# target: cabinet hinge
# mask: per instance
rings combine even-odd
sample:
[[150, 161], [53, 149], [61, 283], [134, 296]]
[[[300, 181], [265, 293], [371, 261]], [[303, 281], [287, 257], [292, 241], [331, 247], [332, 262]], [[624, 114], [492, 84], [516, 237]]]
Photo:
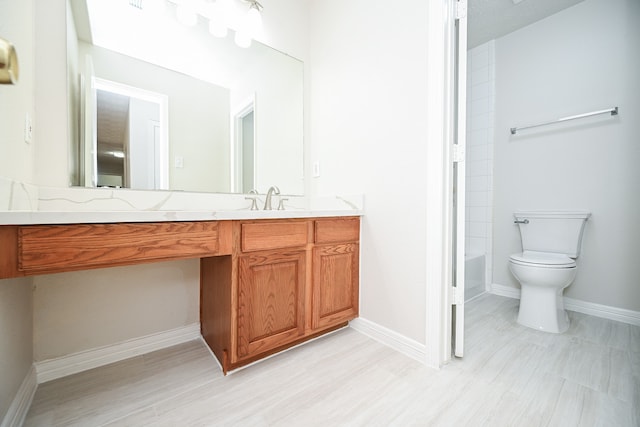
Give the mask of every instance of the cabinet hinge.
[[456, 2], [455, 9], [455, 19], [462, 19], [467, 17], [467, 0], [460, 0]]
[[459, 291], [457, 286], [451, 286], [450, 289], [450, 297], [451, 305], [459, 305], [464, 303], [464, 293]]
[[459, 144], [454, 144], [452, 150], [452, 156], [453, 162], [464, 162], [465, 160], [465, 151], [464, 147]]

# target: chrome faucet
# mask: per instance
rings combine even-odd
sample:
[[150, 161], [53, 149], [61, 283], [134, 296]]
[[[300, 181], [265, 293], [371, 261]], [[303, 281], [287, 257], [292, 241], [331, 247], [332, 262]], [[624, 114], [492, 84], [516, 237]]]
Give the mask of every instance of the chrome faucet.
[[279, 195], [280, 191], [278, 187], [276, 186], [271, 186], [268, 191], [265, 199], [264, 210], [272, 210], [271, 199], [272, 199], [272, 195]]

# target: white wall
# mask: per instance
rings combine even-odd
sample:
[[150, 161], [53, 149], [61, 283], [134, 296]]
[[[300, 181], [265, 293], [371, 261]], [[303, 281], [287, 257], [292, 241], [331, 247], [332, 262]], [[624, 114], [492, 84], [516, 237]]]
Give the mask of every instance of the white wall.
[[34, 157], [36, 142], [26, 144], [24, 140], [24, 131], [25, 115], [29, 114], [33, 119], [35, 114], [34, 99], [34, 30], [33, 15], [34, 11], [33, 0], [21, 2], [2, 0], [0, 4], [0, 37], [10, 41], [16, 47], [20, 74], [18, 84], [14, 85], [0, 85], [0, 148], [3, 152], [0, 156], [0, 175], [19, 181], [32, 183], [34, 172]]
[[48, 1], [35, 1], [35, 62], [30, 69], [34, 79], [35, 108], [34, 131], [35, 138], [34, 151], [35, 160], [34, 167], [34, 184], [45, 186], [58, 186], [65, 187], [70, 185], [72, 178], [69, 173], [69, 136], [70, 128], [68, 118], [70, 111], [67, 102], [68, 85], [67, 62], [67, 23], [66, 0], [50, 0]]
[[40, 361], [112, 344], [155, 333], [190, 325], [199, 322], [199, 259], [151, 264], [39, 276], [34, 277], [34, 361]]
[[[594, 214], [586, 226], [576, 280], [565, 292], [565, 297], [632, 310], [640, 310], [640, 263], [636, 260], [640, 229], [638, 215], [640, 204], [640, 150], [637, 125], [640, 108], [640, 2], [633, 0], [586, 0], [551, 17], [496, 40], [496, 86], [494, 283], [516, 287], [517, 283], [509, 273], [507, 261], [509, 254], [520, 250], [519, 235], [511, 214], [518, 209], [586, 209]], [[509, 127], [545, 121], [614, 106], [621, 108], [619, 117], [603, 116], [529, 130], [510, 137]]]
[[[15, 85], [0, 85], [0, 176], [7, 179], [29, 183], [33, 182], [34, 169], [33, 165], [35, 140], [30, 144], [25, 144], [23, 134], [25, 113], [34, 118], [34, 25], [33, 21], [34, 5], [32, 0], [16, 1], [0, 0], [0, 37], [10, 41], [16, 47], [20, 69], [19, 82]], [[0, 280], [0, 424], [4, 418], [16, 394], [32, 365], [33, 344], [32, 331], [32, 302], [31, 279]]]
[[365, 214], [363, 218], [361, 248], [361, 317], [387, 328], [403, 336], [424, 344], [426, 317], [426, 198], [425, 191], [427, 176], [425, 168], [427, 144], [427, 53], [426, 2], [415, 0], [390, 1], [340, 0], [318, 0], [311, 2], [310, 64], [311, 92], [311, 144], [310, 161], [320, 161], [321, 176], [311, 181], [312, 192], [316, 194], [365, 193]]
[[33, 359], [32, 304], [32, 296], [31, 279], [10, 279], [0, 280], [0, 425], [5, 415], [25, 377], [31, 368]]

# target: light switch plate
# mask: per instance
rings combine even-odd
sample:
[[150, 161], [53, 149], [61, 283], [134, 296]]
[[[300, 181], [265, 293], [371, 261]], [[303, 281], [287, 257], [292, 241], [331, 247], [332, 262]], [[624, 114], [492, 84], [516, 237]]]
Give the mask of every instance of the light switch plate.
[[29, 144], [31, 142], [33, 135], [33, 125], [32, 120], [28, 112], [25, 114], [24, 131], [24, 139], [25, 143]]

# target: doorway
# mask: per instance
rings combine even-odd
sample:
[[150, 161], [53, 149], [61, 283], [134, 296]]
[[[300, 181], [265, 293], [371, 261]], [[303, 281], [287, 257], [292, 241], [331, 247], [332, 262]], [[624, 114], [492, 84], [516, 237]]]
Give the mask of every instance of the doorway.
[[232, 147], [231, 151], [232, 155], [232, 192], [237, 192], [246, 194], [253, 190], [257, 190], [257, 163], [256, 155], [257, 151], [256, 136], [256, 119], [255, 96], [251, 96], [238, 106], [232, 116]]
[[166, 96], [104, 79], [94, 78], [92, 89], [95, 95], [95, 111], [87, 111], [85, 120], [92, 120], [93, 136], [92, 149], [87, 151], [92, 157], [92, 172], [94, 186], [153, 190], [158, 189], [168, 189], [169, 183], [168, 152], [168, 109]]

